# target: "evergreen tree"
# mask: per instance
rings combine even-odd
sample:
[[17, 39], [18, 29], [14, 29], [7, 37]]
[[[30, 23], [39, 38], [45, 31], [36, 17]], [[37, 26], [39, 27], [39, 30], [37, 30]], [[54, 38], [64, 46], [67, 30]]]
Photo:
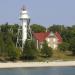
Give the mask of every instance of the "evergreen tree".
[[73, 52], [72, 53], [75, 57], [75, 37], [70, 40], [70, 45], [69, 50]]
[[31, 28], [33, 32], [45, 32], [46, 30], [46, 28], [44, 26], [36, 24], [32, 24], [34, 25], [31, 25]]
[[8, 39], [6, 43], [6, 48], [7, 54], [8, 56], [11, 60], [16, 59], [16, 49], [11, 39], [9, 37], [9, 41]]
[[51, 57], [52, 55], [52, 48], [50, 47], [48, 47], [48, 45], [46, 41], [43, 43], [43, 46], [41, 50], [42, 56], [47, 57]]
[[37, 54], [36, 56], [37, 51], [35, 45], [35, 43], [31, 40], [26, 40], [23, 51], [23, 55], [24, 59], [26, 59], [30, 60], [36, 58]]
[[4, 49], [5, 51], [4, 47], [4, 43], [2, 33], [0, 33], [0, 56], [4, 56], [2, 55], [5, 53]]
[[58, 48], [59, 48], [60, 51], [69, 51], [70, 44], [66, 42], [61, 43], [63, 44], [59, 44]]

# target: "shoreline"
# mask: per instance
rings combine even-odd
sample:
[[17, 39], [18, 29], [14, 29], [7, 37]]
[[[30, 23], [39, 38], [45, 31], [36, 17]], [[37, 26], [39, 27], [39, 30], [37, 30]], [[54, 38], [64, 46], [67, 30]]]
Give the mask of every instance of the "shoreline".
[[37, 67], [62, 67], [75, 66], [75, 61], [55, 61], [51, 62], [10, 62], [4, 63], [0, 63], [0, 68], [24, 68]]

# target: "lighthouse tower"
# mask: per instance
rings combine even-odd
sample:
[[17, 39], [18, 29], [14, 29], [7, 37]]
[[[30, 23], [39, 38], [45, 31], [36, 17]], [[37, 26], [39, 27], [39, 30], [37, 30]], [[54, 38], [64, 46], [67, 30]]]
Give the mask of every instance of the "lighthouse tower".
[[19, 47], [23, 49], [26, 39], [31, 39], [32, 38], [31, 33], [30, 24], [29, 26], [30, 20], [30, 18], [27, 11], [25, 7], [23, 6], [21, 10], [19, 20], [20, 18], [21, 23], [18, 30], [17, 43], [16, 42], [17, 47]]

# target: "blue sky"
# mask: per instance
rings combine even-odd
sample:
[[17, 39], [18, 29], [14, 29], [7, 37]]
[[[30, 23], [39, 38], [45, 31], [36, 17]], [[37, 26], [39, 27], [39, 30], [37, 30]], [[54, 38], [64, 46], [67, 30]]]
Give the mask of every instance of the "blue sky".
[[53, 24], [58, 24], [71, 25], [75, 24], [75, 0], [0, 0], [0, 24], [3, 24], [7, 22], [11, 24], [18, 23], [20, 23], [18, 16], [19, 18], [20, 7], [21, 9], [22, 5], [25, 5], [27, 7], [29, 14], [31, 18], [31, 24], [36, 23], [36, 24], [40, 24], [45, 26], [49, 26]]

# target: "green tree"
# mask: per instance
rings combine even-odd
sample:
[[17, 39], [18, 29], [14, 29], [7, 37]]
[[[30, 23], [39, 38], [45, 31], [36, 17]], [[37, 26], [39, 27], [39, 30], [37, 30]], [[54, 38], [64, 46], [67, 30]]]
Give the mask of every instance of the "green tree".
[[10, 35], [7, 35], [7, 37], [5, 37], [5, 42], [4, 40], [5, 46], [5, 53], [8, 55], [5, 57], [9, 57], [9, 60], [12, 60], [19, 59], [20, 55], [20, 50], [16, 49], [16, 48], [14, 44]]
[[56, 32], [56, 31], [61, 33], [64, 29], [65, 28], [64, 25], [56, 25], [54, 24], [47, 29], [50, 31]]
[[33, 24], [32, 26], [31, 24], [31, 28], [33, 32], [45, 32], [46, 30], [47, 29], [43, 26], [37, 24]]
[[41, 50], [42, 56], [45, 57], [51, 57], [52, 55], [52, 48], [50, 47], [48, 47], [48, 45], [46, 41], [43, 43], [43, 46]]
[[16, 49], [11, 39], [9, 37], [9, 39], [6, 43], [6, 48], [7, 54], [11, 61], [12, 60], [16, 59]]
[[65, 42], [61, 43], [63, 44], [59, 44], [59, 47], [58, 47], [60, 51], [69, 51], [70, 44]]
[[3, 39], [2, 33], [0, 33], [0, 56], [4, 56], [3, 55], [5, 51], [3, 50], [5, 50], [4, 47], [5, 47]]
[[1, 26], [1, 32], [8, 32], [9, 27], [8, 22], [6, 24], [2, 25]]
[[70, 45], [69, 50], [72, 51], [72, 54], [75, 55], [75, 37], [70, 40]]
[[23, 51], [23, 58], [29, 60], [35, 59], [37, 55], [36, 56], [37, 50], [35, 46], [35, 44], [33, 40], [26, 40]]

